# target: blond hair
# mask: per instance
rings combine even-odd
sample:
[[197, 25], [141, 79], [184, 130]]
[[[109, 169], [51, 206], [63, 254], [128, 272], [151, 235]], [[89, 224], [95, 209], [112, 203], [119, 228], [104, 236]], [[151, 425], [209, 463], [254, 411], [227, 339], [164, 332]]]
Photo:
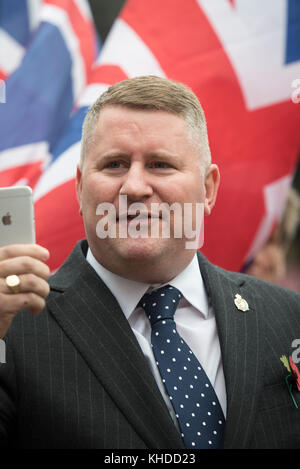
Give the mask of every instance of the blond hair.
[[82, 133], [80, 164], [82, 169], [85, 156], [88, 151], [90, 141], [99, 118], [100, 111], [105, 106], [123, 106], [131, 109], [144, 110], [160, 110], [172, 113], [181, 117], [185, 120], [191, 136], [192, 142], [196, 144], [197, 151], [202, 168], [206, 170], [210, 163], [211, 159], [207, 133], [206, 121], [203, 109], [195, 94], [184, 84], [167, 79], [155, 76], [141, 76], [122, 81], [108, 88], [97, 100], [91, 107], [86, 116], [83, 124]]

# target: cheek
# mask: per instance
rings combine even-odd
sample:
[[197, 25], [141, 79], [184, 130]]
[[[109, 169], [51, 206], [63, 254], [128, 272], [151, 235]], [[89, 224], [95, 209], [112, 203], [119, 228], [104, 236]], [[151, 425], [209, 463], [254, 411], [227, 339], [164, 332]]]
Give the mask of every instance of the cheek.
[[189, 196], [193, 202], [199, 202], [203, 203], [205, 199], [206, 192], [204, 182], [201, 174], [195, 173], [195, 174], [190, 180], [187, 186], [188, 188]]
[[199, 203], [204, 202], [205, 196], [205, 189], [203, 185], [199, 179], [195, 180], [189, 178], [189, 179], [178, 181], [171, 185], [165, 185], [165, 187], [162, 187], [160, 192], [161, 196], [164, 200], [170, 204], [176, 202], [181, 203]]
[[93, 207], [93, 211], [99, 203], [107, 202], [114, 203], [115, 199], [118, 195], [118, 189], [114, 181], [108, 181], [107, 178], [99, 177], [99, 175], [95, 175], [87, 178], [83, 187], [82, 195], [83, 203], [86, 207], [89, 206]]

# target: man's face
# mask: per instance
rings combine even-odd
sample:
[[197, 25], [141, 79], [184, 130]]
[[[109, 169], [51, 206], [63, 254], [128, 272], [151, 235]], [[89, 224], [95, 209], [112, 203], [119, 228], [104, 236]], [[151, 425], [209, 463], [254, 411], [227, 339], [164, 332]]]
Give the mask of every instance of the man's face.
[[[162, 282], [170, 280], [186, 267], [194, 255], [195, 250], [186, 249], [186, 239], [174, 237], [174, 212], [170, 212], [171, 229], [169, 237], [151, 237], [150, 228], [151, 219], [150, 214], [152, 208], [164, 202], [170, 206], [176, 202], [183, 207], [185, 203], [194, 204], [205, 203], [205, 213], [209, 214], [215, 199], [219, 178], [218, 168], [211, 164], [205, 179], [200, 169], [199, 158], [189, 136], [185, 121], [180, 117], [164, 111], [152, 111], [134, 110], [119, 106], [107, 106], [102, 109], [93, 136], [93, 140], [86, 155], [83, 170], [77, 169], [77, 192], [89, 245], [96, 259], [109, 270], [122, 276], [146, 282]], [[99, 218], [96, 211], [99, 204], [108, 203], [114, 207], [119, 216], [120, 196], [127, 196], [127, 207], [134, 203], [143, 204], [145, 217], [140, 225], [150, 236], [130, 237], [129, 228], [134, 220], [126, 215], [127, 237], [118, 237], [120, 223], [124, 223], [124, 218], [116, 219], [116, 227], [117, 237], [99, 238], [96, 231]], [[155, 220], [162, 232], [167, 221], [161, 217]], [[196, 217], [194, 209], [192, 217]]]

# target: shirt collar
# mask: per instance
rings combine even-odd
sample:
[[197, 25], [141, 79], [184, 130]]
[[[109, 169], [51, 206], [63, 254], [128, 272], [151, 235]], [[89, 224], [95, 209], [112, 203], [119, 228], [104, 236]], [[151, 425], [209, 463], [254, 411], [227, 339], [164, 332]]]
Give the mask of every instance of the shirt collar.
[[[88, 250], [86, 259], [94, 269], [115, 297], [128, 320], [138, 303], [147, 290], [156, 288], [162, 285], [152, 285], [128, 279], [113, 273], [102, 266], [94, 257], [90, 249]], [[206, 319], [208, 315], [208, 301], [196, 253], [191, 262], [184, 270], [168, 283], [169, 284], [179, 289], [187, 302], [189, 303], [202, 313]]]

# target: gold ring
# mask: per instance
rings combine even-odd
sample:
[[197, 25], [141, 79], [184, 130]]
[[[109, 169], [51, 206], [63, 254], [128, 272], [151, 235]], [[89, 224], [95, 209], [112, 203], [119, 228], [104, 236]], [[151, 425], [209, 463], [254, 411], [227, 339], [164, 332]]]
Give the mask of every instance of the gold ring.
[[20, 280], [19, 276], [15, 275], [10, 275], [5, 278], [6, 284], [13, 293], [18, 293], [20, 290]]

